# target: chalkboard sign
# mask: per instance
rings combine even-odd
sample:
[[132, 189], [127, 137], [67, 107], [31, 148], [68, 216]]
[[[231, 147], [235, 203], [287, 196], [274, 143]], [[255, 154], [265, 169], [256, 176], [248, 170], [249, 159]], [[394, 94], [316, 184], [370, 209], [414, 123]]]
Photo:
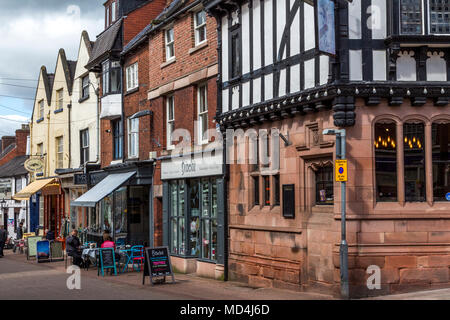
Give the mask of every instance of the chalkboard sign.
[[145, 284], [145, 277], [150, 275], [151, 284], [154, 285], [153, 277], [163, 277], [163, 282], [165, 282], [165, 276], [172, 276], [172, 282], [175, 283], [174, 275], [172, 269], [168, 247], [158, 247], [154, 248], [145, 248], [145, 261], [143, 279], [143, 284]]
[[37, 253], [37, 242], [42, 240], [42, 237], [36, 236], [31, 236], [26, 238], [28, 239], [26, 240], [27, 244], [27, 260], [28, 260], [33, 257], [36, 257]]
[[48, 240], [44, 240], [42, 241], [38, 241], [37, 244], [37, 249], [36, 254], [37, 252], [36, 258], [37, 256], [37, 262], [49, 261], [50, 259], [50, 243]]
[[286, 218], [295, 218], [295, 187], [294, 183], [289, 185], [283, 185], [283, 192], [282, 190], [283, 196], [283, 217]]
[[51, 260], [53, 261], [64, 260], [63, 247], [63, 243], [58, 241], [52, 241], [50, 242], [50, 246]]
[[102, 270], [102, 274], [104, 277], [104, 269], [114, 269], [115, 276], [117, 273], [115, 261], [115, 258], [114, 249], [112, 248], [104, 248], [98, 250], [99, 258], [98, 271]]

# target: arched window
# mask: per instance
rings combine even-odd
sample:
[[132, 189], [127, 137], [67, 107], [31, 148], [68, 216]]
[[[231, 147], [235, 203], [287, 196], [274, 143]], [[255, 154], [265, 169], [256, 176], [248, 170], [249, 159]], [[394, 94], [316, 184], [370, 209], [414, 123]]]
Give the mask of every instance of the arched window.
[[408, 122], [403, 125], [404, 143], [404, 166], [405, 188], [405, 200], [411, 202], [416, 202], [425, 201], [426, 197], [425, 192], [426, 188], [425, 165], [425, 143], [424, 124], [420, 122]]
[[374, 143], [375, 153], [376, 187], [376, 199], [380, 202], [384, 202], [397, 201], [397, 152], [396, 129], [396, 123], [389, 121], [383, 121], [376, 123], [375, 128]]
[[446, 195], [450, 190], [450, 122], [446, 121], [447, 122], [435, 122], [432, 126], [432, 146], [433, 180], [433, 191], [434, 201], [446, 201]]

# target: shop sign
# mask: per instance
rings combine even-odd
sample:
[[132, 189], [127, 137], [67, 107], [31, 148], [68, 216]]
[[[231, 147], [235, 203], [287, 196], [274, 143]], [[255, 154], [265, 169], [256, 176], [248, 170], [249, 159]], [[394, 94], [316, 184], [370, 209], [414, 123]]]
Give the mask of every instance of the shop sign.
[[170, 159], [162, 162], [161, 169], [161, 179], [163, 180], [188, 178], [221, 175], [223, 172], [223, 158], [221, 152], [216, 152], [216, 155], [212, 156], [206, 156], [202, 157], [202, 155], [190, 156]]
[[42, 160], [38, 158], [29, 158], [31, 159], [27, 159], [24, 163], [24, 168], [29, 172], [33, 173], [37, 172], [41, 172], [43, 170], [44, 164]]
[[76, 185], [86, 185], [87, 183], [87, 175], [85, 174], [74, 174], [73, 180], [73, 184]]
[[42, 194], [45, 195], [57, 195], [61, 194], [61, 191], [60, 184], [56, 183], [52, 183], [54, 184], [49, 184], [45, 186], [42, 190]]

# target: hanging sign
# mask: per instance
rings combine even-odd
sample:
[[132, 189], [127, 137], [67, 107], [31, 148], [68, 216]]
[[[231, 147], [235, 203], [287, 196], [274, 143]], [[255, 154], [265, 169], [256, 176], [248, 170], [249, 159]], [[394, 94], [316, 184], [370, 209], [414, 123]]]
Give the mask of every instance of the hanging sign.
[[163, 280], [158, 283], [164, 283], [167, 275], [172, 277], [172, 283], [176, 282], [175, 281], [174, 276], [172, 269], [168, 247], [158, 247], [154, 248], [145, 248], [145, 260], [143, 278], [143, 284], [145, 284], [145, 277], [149, 275], [152, 286], [155, 282], [153, 280], [154, 277], [163, 277]]
[[335, 5], [334, 0], [316, 0], [315, 11], [316, 19], [316, 40], [319, 52], [329, 55], [334, 56], [336, 55], [336, 47], [335, 24]]
[[24, 168], [29, 172], [33, 173], [37, 172], [41, 172], [43, 170], [44, 164], [42, 160], [38, 158], [28, 158], [24, 163]]
[[335, 172], [336, 182], [346, 182], [348, 181], [347, 160], [336, 160], [335, 163]]

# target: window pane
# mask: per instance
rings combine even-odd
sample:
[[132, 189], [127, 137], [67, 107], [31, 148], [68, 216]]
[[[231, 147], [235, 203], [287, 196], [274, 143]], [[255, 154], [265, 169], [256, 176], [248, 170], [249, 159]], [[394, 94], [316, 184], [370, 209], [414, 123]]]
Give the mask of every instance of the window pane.
[[211, 212], [211, 216], [212, 218], [216, 218], [217, 216], [217, 189], [216, 180], [212, 180], [211, 183], [211, 195], [212, 199]]
[[186, 240], [185, 229], [185, 218], [179, 218], [178, 221], [178, 236], [179, 250], [179, 254], [184, 255], [186, 255]]
[[450, 128], [450, 123], [439, 123], [441, 124], [434, 123], [432, 126], [432, 146], [433, 180], [433, 192], [435, 201], [446, 201], [446, 195], [450, 190], [450, 154], [449, 150]]
[[450, 34], [450, 4], [449, 0], [430, 0], [429, 6], [430, 14], [430, 33], [441, 34]]
[[375, 142], [374, 140], [375, 153], [376, 183], [377, 201], [397, 201], [397, 155], [396, 126], [395, 122], [387, 124], [377, 123], [375, 126]]
[[325, 167], [322, 167], [317, 170], [315, 174], [316, 190], [316, 205], [332, 205], [334, 202], [333, 174], [333, 167], [329, 166]]
[[274, 205], [280, 205], [280, 179], [279, 175], [275, 175], [274, 178]]
[[120, 70], [118, 69], [112, 69], [110, 73], [111, 75], [111, 92], [119, 92], [120, 90]]
[[232, 66], [231, 64], [232, 70], [232, 76], [233, 78], [239, 76], [240, 72], [240, 51], [239, 36], [236, 32], [236, 34], [232, 35], [231, 42], [231, 53], [232, 55], [231, 60]]
[[425, 156], [424, 152], [425, 148], [424, 133], [424, 125], [420, 123], [406, 123], [404, 126], [404, 164], [405, 186], [405, 201], [425, 201]]
[[422, 34], [422, 0], [401, 0], [400, 8], [401, 34]]
[[175, 254], [178, 254], [178, 240], [177, 229], [178, 231], [177, 219], [175, 218], [170, 219], [171, 225], [170, 231], [171, 229], [171, 236], [170, 234], [171, 240], [171, 252]]
[[259, 199], [260, 199], [259, 192], [260, 187], [259, 186], [259, 176], [255, 177], [253, 177], [254, 187], [254, 205], [258, 205], [260, 204]]
[[209, 200], [210, 202], [209, 191], [209, 180], [207, 179], [202, 179], [202, 216], [205, 217], [209, 217], [210, 215]]
[[185, 186], [184, 181], [180, 181], [179, 184], [179, 196], [178, 200], [179, 206], [179, 216], [184, 216], [184, 212], [185, 196]]
[[210, 259], [210, 244], [211, 240], [210, 235], [211, 237], [210, 230], [210, 219], [205, 219], [207, 220], [203, 220], [202, 227], [202, 258], [206, 259]]
[[264, 181], [264, 205], [266, 206], [270, 206], [270, 176], [265, 176], [263, 177]]

